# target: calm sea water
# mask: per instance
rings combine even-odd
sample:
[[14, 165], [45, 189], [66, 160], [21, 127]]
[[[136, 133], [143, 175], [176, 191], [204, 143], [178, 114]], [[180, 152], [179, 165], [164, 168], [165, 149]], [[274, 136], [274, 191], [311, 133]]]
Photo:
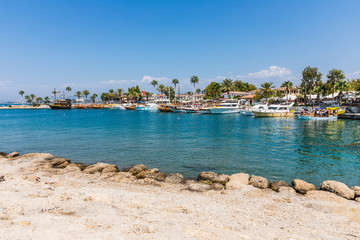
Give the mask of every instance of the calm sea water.
[[331, 179], [341, 181], [349, 185], [360, 185], [360, 121], [342, 120], [325, 122], [303, 121], [293, 118], [254, 118], [241, 115], [217, 115], [173, 114], [141, 111], [100, 110], [0, 110], [0, 151], [7, 152], [18, 151], [22, 153], [37, 152], [47, 152], [84, 163], [106, 162], [117, 164], [120, 168], [142, 163], [150, 167], [155, 167], [165, 172], [179, 172], [190, 178], [195, 178], [202, 171], [212, 171], [228, 174], [243, 172], [263, 176], [271, 180], [284, 180], [289, 182], [296, 177], [319, 185], [321, 181]]

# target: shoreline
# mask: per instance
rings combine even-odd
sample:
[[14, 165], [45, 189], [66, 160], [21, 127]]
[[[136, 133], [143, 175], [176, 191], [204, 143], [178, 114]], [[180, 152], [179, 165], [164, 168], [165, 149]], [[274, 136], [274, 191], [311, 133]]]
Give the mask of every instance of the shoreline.
[[[46, 153], [31, 153], [22, 155], [12, 154], [0, 157], [0, 163], [3, 167], [0, 173], [0, 219], [1, 223], [0, 232], [6, 239], [28, 238], [47, 239], [46, 231], [55, 233], [54, 239], [68, 238], [87, 239], [96, 237], [103, 239], [113, 239], [117, 237], [128, 239], [170, 239], [176, 236], [182, 239], [297, 239], [332, 238], [341, 239], [360, 239], [360, 203], [323, 190], [316, 190], [302, 183], [296, 188], [284, 186], [280, 183], [269, 188], [264, 178], [240, 173], [229, 176], [210, 172], [199, 173], [198, 181], [185, 179], [179, 174], [165, 174], [156, 169], [148, 169], [143, 165], [137, 165], [124, 172], [120, 172], [117, 166], [109, 164], [99, 163], [88, 166]], [[271, 190], [277, 187], [277, 191]], [[301, 189], [306, 192], [300, 193]]]

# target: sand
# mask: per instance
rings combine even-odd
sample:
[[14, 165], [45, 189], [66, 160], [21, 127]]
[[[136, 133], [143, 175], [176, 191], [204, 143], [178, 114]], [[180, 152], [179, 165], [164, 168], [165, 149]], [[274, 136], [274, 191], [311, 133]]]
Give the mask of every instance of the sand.
[[331, 193], [315, 191], [311, 194], [301, 195], [294, 193], [278, 193], [268, 189], [262, 190], [248, 185], [239, 190], [232, 190], [197, 192], [186, 190], [186, 186], [182, 184], [156, 183], [147, 184], [143, 181], [126, 180], [118, 182], [110, 181], [99, 174], [87, 174], [79, 172], [49, 172], [33, 166], [44, 160], [40, 157], [21, 157], [12, 160], [0, 158], [0, 175], [4, 175], [5, 181], [0, 181], [0, 239], [48, 239], [189, 239], [337, 239], [360, 239], [360, 203], [344, 199]]

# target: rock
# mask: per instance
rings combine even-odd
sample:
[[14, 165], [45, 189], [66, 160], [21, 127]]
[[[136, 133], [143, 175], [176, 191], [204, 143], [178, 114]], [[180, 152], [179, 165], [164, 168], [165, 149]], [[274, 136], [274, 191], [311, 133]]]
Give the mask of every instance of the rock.
[[97, 163], [93, 165], [91, 165], [89, 166], [84, 169], [83, 172], [89, 174], [93, 174], [99, 172], [101, 173], [105, 168], [110, 167], [116, 167], [117, 169], [116, 165], [104, 163]]
[[175, 173], [177, 174], [170, 174], [166, 176], [165, 181], [165, 182], [175, 184], [183, 184], [185, 181], [185, 179], [183, 175], [179, 173]]
[[57, 168], [63, 168], [67, 167], [70, 164], [71, 160], [63, 158], [54, 158], [50, 160], [49, 161], [52, 167]]
[[234, 189], [232, 190], [240, 189], [244, 186], [249, 184], [249, 174], [243, 173], [236, 173], [238, 174], [233, 174], [229, 177], [229, 181], [226, 184], [226, 189]]
[[0, 175], [0, 182], [6, 181], [5, 180], [5, 179], [4, 175]]
[[224, 185], [223, 185], [219, 183], [213, 183], [211, 186], [212, 189], [216, 191], [220, 191], [224, 189]]
[[278, 192], [285, 195], [295, 195], [296, 193], [296, 192], [292, 187], [280, 186], [277, 192]]
[[283, 181], [275, 181], [270, 183], [270, 188], [275, 191], [278, 192], [279, 192], [279, 188], [282, 187], [289, 187], [291, 186], [287, 183]]
[[15, 152], [11, 153], [6, 156], [7, 158], [11, 158], [18, 157], [19, 156], [19, 152]]
[[8, 154], [4, 152], [0, 152], [0, 157], [6, 157], [7, 155]]
[[70, 164], [66, 166], [65, 170], [70, 171], [74, 171], [81, 172], [82, 170], [78, 164]]
[[142, 171], [147, 170], [147, 167], [145, 165], [141, 164], [137, 165], [133, 166], [135, 167], [130, 168], [129, 172], [134, 175], [136, 175]]
[[305, 197], [312, 199], [320, 200], [324, 200], [333, 202], [340, 203], [347, 202], [347, 200], [333, 193], [325, 191], [313, 190], [309, 190], [305, 195]]
[[153, 179], [159, 181], [165, 181], [166, 175], [165, 173], [157, 172], [155, 172], [151, 170], [146, 170], [144, 171], [143, 171], [137, 174], [136, 177], [139, 179], [143, 179], [148, 178]]
[[316, 189], [315, 185], [312, 184], [302, 180], [298, 179], [294, 179], [292, 182], [292, 184], [296, 192], [304, 194], [308, 191], [312, 190], [316, 190]]
[[50, 160], [56, 158], [57, 158], [57, 157], [49, 153], [27, 153], [29, 154], [25, 154], [20, 157], [23, 158], [41, 158], [46, 160]]
[[358, 198], [355, 198], [355, 202], [356, 201], [360, 203], [360, 197], [356, 197]]
[[354, 190], [355, 194], [355, 197], [360, 197], [360, 186], [355, 186], [350, 189]]
[[329, 180], [330, 181], [325, 181], [320, 184], [320, 189], [326, 191], [334, 193], [344, 198], [351, 200], [355, 199], [355, 191], [351, 189], [345, 184], [337, 181]]
[[259, 176], [252, 175], [250, 178], [249, 183], [251, 185], [258, 188], [264, 189], [268, 188], [269, 184], [268, 180], [266, 178]]
[[214, 172], [201, 172], [198, 177], [198, 181], [208, 181], [212, 183], [219, 183], [225, 186], [226, 184], [229, 180], [229, 176], [227, 175], [222, 174], [218, 174]]
[[109, 167], [105, 167], [102, 171], [102, 173], [112, 173], [120, 171], [119, 170], [117, 166], [107, 166]]
[[193, 183], [190, 183], [187, 188], [187, 189], [191, 191], [202, 192], [207, 191], [212, 189], [212, 186], [208, 184], [200, 183], [196, 183], [197, 182]]
[[114, 182], [129, 182], [129, 183], [134, 181], [138, 179], [133, 175], [128, 172], [117, 172], [115, 173], [108, 179]]

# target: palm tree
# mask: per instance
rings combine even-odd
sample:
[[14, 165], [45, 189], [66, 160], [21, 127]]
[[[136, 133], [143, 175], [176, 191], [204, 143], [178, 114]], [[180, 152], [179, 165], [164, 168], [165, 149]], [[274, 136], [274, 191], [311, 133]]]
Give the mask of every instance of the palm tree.
[[47, 104], [50, 103], [50, 99], [47, 95], [44, 99], [45, 102], [43, 103]]
[[75, 95], [78, 99], [79, 101], [80, 99], [83, 95], [81, 91], [77, 91], [75, 94]]
[[91, 96], [90, 97], [91, 101], [92, 99], [92, 103], [95, 103], [95, 99], [96, 99], [98, 95], [95, 93]]
[[201, 93], [201, 89], [196, 89], [196, 94], [200, 94]]
[[228, 96], [229, 94], [229, 92], [233, 90], [234, 90], [234, 85], [231, 79], [224, 79], [221, 85], [221, 91], [226, 92], [227, 92]]
[[194, 75], [194, 76], [191, 77], [190, 82], [194, 85], [194, 89], [195, 89], [195, 85], [200, 82], [199, 81], [198, 77]]
[[30, 97], [33, 102], [36, 97], [36, 95], [34, 94], [30, 94]]
[[288, 95], [289, 97], [289, 89], [293, 88], [293, 83], [290, 81], [286, 81], [282, 83], [281, 87], [284, 87], [286, 91], [287, 100], [289, 100]]
[[331, 70], [330, 70], [326, 77], [328, 78], [328, 79], [327, 83], [329, 84], [331, 93], [332, 93], [332, 97], [334, 98], [334, 93], [336, 90], [336, 86], [338, 83], [339, 82], [345, 79], [345, 75], [342, 71], [342, 70], [337, 69], [333, 69]]
[[159, 93], [163, 93], [167, 90], [166, 89], [165, 85], [161, 84], [160, 84], [157, 90], [161, 92]]
[[85, 97], [86, 98], [85, 103], [87, 100], [87, 96], [91, 93], [87, 90], [84, 90], [82, 93]]
[[28, 95], [27, 95], [23, 98], [29, 103], [33, 102], [32, 101], [31, 97]]
[[343, 93], [344, 91], [348, 91], [349, 89], [349, 82], [345, 80], [341, 80], [337, 82], [335, 86], [336, 90], [340, 91], [339, 92], [338, 97], [338, 101], [339, 105], [341, 105], [342, 97], [343, 97]]
[[122, 101], [123, 89], [119, 88], [117, 90], [118, 98], [120, 102]]
[[36, 99], [37, 105], [40, 105], [40, 102], [44, 100], [43, 99], [42, 97], [37, 97]]
[[55, 88], [54, 89], [52, 92], [52, 93], [54, 96], [54, 100], [56, 100], [56, 96], [57, 92]]
[[25, 92], [22, 90], [21, 91], [20, 89], [19, 94], [21, 97], [22, 99]]
[[71, 91], [72, 91], [71, 87], [69, 86], [67, 86], [65, 90], [69, 93]]
[[273, 92], [273, 90], [272, 90], [274, 87], [272, 82], [266, 82], [262, 84], [261, 83], [261, 87], [260, 91], [261, 95], [265, 96], [266, 100], [266, 102], [268, 102], [268, 98], [270, 97]]
[[151, 86], [152, 84], [154, 88], [154, 96], [156, 92], [156, 85], [158, 85], [158, 81], [156, 80], [152, 80], [154, 81], [150, 82]]
[[[179, 84], [179, 80], [175, 78], [175, 79], [172, 80], [172, 82], [174, 85], [174, 90], [176, 93], [176, 85]], [[176, 103], [176, 99], [175, 97], [175, 101]]]

